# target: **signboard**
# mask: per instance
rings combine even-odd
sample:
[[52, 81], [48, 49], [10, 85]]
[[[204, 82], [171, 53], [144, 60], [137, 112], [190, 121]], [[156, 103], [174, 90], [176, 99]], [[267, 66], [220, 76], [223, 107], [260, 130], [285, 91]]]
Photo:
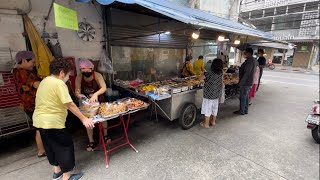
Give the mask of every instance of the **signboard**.
[[78, 30], [78, 25], [77, 12], [71, 9], [65, 7], [58, 4], [54, 3], [54, 7], [55, 21], [56, 26], [59, 27], [75, 30]]
[[284, 6], [288, 4], [290, 0], [265, 0], [265, 8], [274, 7]]
[[274, 36], [273, 39], [278, 40], [292, 40], [296, 37], [294, 35], [288, 34], [285, 35], [284, 33], [281, 37], [281, 35], [279, 36]]

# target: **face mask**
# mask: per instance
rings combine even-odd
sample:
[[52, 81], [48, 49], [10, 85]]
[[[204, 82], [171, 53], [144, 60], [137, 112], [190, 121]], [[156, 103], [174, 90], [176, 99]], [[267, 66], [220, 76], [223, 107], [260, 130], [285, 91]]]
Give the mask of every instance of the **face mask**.
[[82, 72], [82, 75], [86, 77], [90, 77], [92, 74], [92, 72]]
[[69, 79], [70, 74], [67, 74], [63, 79], [64, 82], [66, 83]]

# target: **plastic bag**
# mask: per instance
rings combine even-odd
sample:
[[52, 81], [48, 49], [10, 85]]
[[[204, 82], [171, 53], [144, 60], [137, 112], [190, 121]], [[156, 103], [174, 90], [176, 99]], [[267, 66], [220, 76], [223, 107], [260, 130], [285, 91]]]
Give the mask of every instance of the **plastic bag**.
[[104, 48], [101, 54], [99, 63], [98, 67], [98, 71], [104, 74], [109, 73], [107, 74], [111, 74], [113, 73], [113, 69], [111, 60], [108, 57], [105, 49]]
[[80, 109], [83, 115], [87, 117], [88, 118], [92, 118], [98, 114], [99, 106], [100, 108], [100, 103], [98, 102], [90, 103], [88, 98], [86, 98], [85, 96], [80, 99], [80, 104], [79, 102]]
[[222, 91], [220, 99], [219, 98], [220, 103], [224, 103], [225, 101], [225, 85], [222, 86]]

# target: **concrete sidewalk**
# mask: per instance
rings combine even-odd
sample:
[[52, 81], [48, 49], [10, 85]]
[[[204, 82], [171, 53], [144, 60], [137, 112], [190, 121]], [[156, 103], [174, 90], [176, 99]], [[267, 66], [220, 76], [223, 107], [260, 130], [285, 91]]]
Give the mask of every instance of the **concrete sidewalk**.
[[[279, 180], [283, 179], [310, 180], [319, 179], [319, 145], [314, 142], [304, 121], [310, 108], [310, 104], [317, 95], [315, 89], [289, 85], [279, 84], [270, 82], [262, 85], [254, 103], [250, 108], [249, 116], [236, 116], [231, 113], [238, 108], [238, 100], [233, 98], [220, 107], [217, 124], [214, 128], [204, 129], [199, 126], [200, 116], [196, 125], [188, 130], [181, 130], [177, 123], [166, 120], [162, 120], [157, 123], [144, 118], [137, 121], [130, 127], [129, 131], [132, 142], [140, 153], [136, 153], [128, 147], [124, 147], [110, 154], [110, 168], [105, 170], [105, 163], [103, 151], [91, 152], [84, 151], [86, 141], [85, 130], [81, 129], [74, 135], [76, 154], [76, 171], [81, 171], [85, 173], [84, 180], [170, 180], [195, 180], [230, 179], [234, 180], [245, 179], [269, 179]], [[19, 139], [14, 139], [16, 145], [11, 147], [2, 147], [0, 157], [0, 180], [38, 180], [51, 179], [51, 168], [46, 159], [39, 159], [35, 157], [35, 143], [20, 148]]]
[[297, 67], [287, 66], [282, 66], [276, 65], [276, 66], [274, 70], [270, 70], [267, 68], [265, 68], [265, 70], [270, 71], [286, 72], [297, 73], [302, 73], [318, 75], [320, 74], [319, 67], [319, 65], [313, 66], [312, 69], [301, 68]]

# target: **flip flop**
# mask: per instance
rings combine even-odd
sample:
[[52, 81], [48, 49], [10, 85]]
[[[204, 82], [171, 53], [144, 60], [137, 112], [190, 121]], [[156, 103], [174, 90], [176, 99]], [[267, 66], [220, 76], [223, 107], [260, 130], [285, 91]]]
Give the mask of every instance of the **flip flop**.
[[96, 143], [94, 142], [90, 142], [87, 146], [86, 151], [90, 152], [94, 151], [94, 150], [96, 147]]
[[217, 124], [215, 123], [213, 124], [211, 120], [209, 124], [209, 125], [214, 126]]
[[204, 122], [201, 122], [200, 125], [201, 126], [204, 128], [208, 129], [209, 127], [210, 126], [206, 127], [205, 128]]
[[46, 153], [44, 152], [43, 154], [39, 155], [37, 155], [39, 159], [40, 158], [46, 157]]

